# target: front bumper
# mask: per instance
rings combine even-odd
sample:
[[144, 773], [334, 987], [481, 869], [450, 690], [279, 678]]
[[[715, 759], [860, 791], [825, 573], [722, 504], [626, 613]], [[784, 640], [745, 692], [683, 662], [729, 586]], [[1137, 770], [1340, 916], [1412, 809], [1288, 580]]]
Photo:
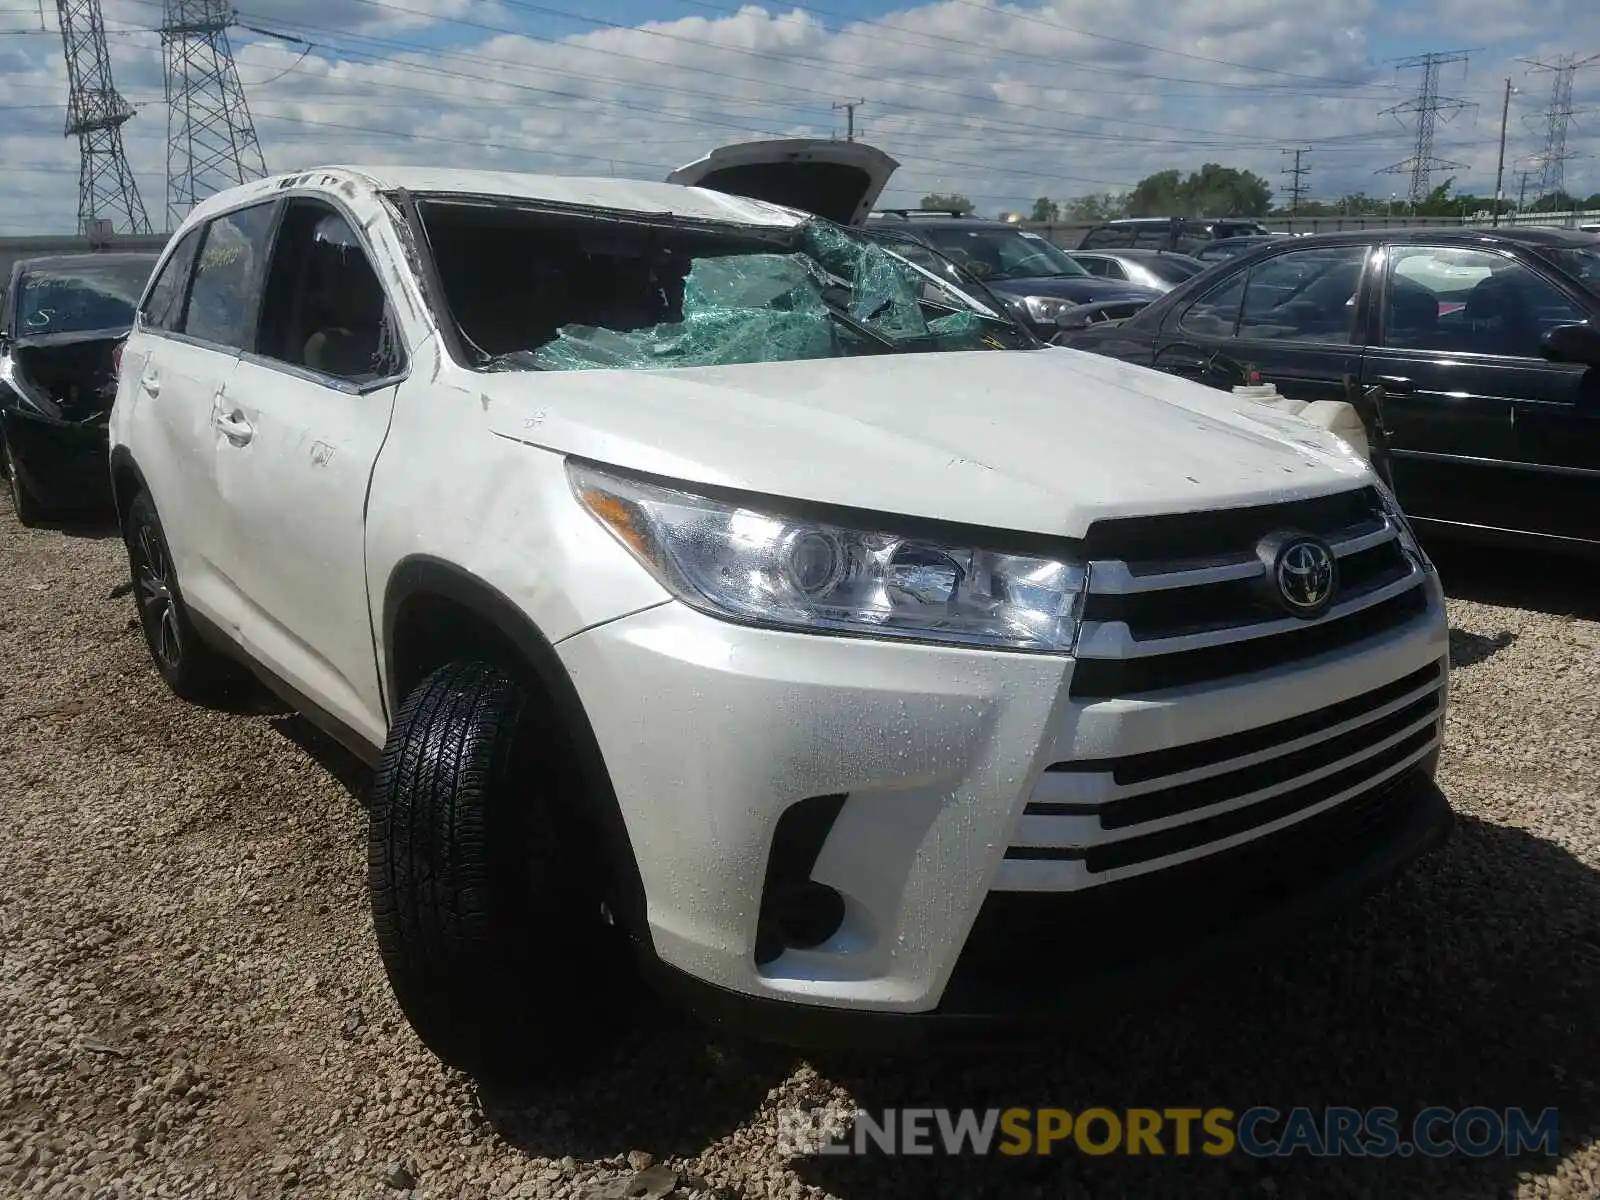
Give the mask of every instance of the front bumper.
[[1052, 895], [992, 893], [937, 1009], [893, 1014], [788, 1003], [714, 987], [660, 961], [648, 964], [654, 986], [725, 1031], [802, 1048], [876, 1050], [989, 1043], [1034, 1037], [1069, 1022], [1086, 1022], [1150, 1002], [1237, 958], [1289, 945], [1316, 919], [1355, 904], [1447, 839], [1454, 823], [1453, 810], [1433, 782], [1431, 764], [1412, 768], [1388, 790], [1353, 812], [1338, 811], [1291, 833], [1204, 860], [1196, 868], [1160, 873], [1148, 887], [1104, 888], [1105, 895]]
[[[644, 888], [649, 940], [666, 988], [691, 991], [704, 1012], [752, 1016], [775, 1037], [801, 1044], [841, 1023], [868, 1031], [888, 1018], [957, 1019], [1063, 1012], [1063, 1001], [1159, 977], [1219, 938], [1251, 937], [1262, 919], [1287, 919], [1374, 884], [1442, 836], [1449, 810], [1430, 783], [1442, 718], [1447, 632], [1436, 581], [1419, 617], [1357, 646], [1219, 683], [1150, 697], [1086, 700], [1068, 695], [1075, 663], [1067, 659], [757, 630], [712, 619], [671, 603], [592, 629], [557, 646], [605, 756]], [[1077, 863], [1018, 855], [1016, 845], [1076, 844], [1081, 817], [1035, 816], [1040, 800], [1118, 790], [1108, 775], [1070, 778], [1045, 770], [1064, 761], [1100, 763], [1232, 739], [1307, 713], [1337, 711], [1429, 671], [1439, 676], [1439, 718], [1430, 718], [1395, 691], [1384, 709], [1410, 726], [1389, 726], [1385, 777], [1321, 800], [1259, 832], [1221, 837], [1214, 847], [1163, 849], [1158, 863]], [[837, 798], [808, 874], [843, 897], [842, 922], [821, 944], [761, 953], [762, 914], [781, 817], [797, 803], [819, 797]], [[1173, 944], [1128, 924], [1128, 912], [1145, 905], [1163, 930], [1204, 908], [1215, 928], [1190, 928]], [[1217, 865], [1245, 889], [1235, 901], [1210, 900]], [[1333, 788], [1345, 766], [1330, 757], [1305, 776]], [[1354, 822], [1342, 843], [1328, 831], [1343, 818]], [[1337, 847], [1327, 863], [1314, 862], [1320, 847]]]
[[29, 491], [50, 509], [78, 511], [103, 510], [111, 505], [108, 426], [104, 419], [80, 424], [56, 421], [13, 408], [0, 417], [0, 429], [13, 454]]

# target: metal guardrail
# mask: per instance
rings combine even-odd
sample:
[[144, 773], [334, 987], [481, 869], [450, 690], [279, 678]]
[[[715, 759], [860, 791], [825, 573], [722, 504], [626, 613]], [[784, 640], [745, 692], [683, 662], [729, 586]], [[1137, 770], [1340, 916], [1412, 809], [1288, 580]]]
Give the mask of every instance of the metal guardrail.
[[[1417, 217], [1400, 215], [1275, 217], [1251, 218], [1270, 230], [1292, 233], [1312, 233], [1395, 228], [1449, 228], [1490, 226], [1493, 217], [1474, 213], [1463, 218], [1450, 216]], [[1551, 213], [1530, 213], [1501, 216], [1499, 226], [1528, 225], [1553, 226], [1572, 228], [1593, 222], [1600, 223], [1600, 209]], [[1084, 234], [1101, 222], [1019, 222], [1020, 227], [1042, 234], [1056, 245], [1066, 249], [1076, 249]]]

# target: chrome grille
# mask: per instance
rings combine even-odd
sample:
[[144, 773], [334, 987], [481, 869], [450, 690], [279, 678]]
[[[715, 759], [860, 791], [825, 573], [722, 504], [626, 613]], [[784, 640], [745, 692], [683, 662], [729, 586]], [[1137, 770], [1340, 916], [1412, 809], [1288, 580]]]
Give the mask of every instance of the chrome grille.
[[1446, 668], [1441, 661], [1359, 696], [1264, 726], [1205, 741], [1107, 760], [1070, 760], [1050, 766], [1037, 782], [994, 885], [1001, 891], [1070, 891], [1163, 869], [1273, 833], [1385, 785], [1436, 750], [1441, 737]]
[[[1099, 523], [1089, 531], [1090, 577], [1070, 694], [1080, 700], [1131, 696], [1230, 678], [1342, 649], [1378, 636], [1421, 615], [1427, 608], [1423, 568], [1404, 552], [1397, 530], [1371, 488], [1282, 505]], [[1338, 557], [1340, 584], [1334, 604], [1326, 614], [1312, 622], [1282, 613], [1264, 595], [1267, 569], [1255, 551], [1260, 538], [1285, 529], [1324, 537]]]

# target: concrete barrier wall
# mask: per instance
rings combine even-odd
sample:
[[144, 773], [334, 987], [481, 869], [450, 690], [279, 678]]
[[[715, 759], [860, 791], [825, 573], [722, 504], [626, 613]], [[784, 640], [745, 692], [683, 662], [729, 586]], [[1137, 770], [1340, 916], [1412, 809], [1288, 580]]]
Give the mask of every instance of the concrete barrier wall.
[[[82, 235], [60, 235], [56, 236], [19, 237], [0, 238], [0, 290], [4, 290], [15, 261], [38, 256], [92, 252], [97, 247]], [[148, 235], [116, 235], [98, 248], [108, 251], [125, 250], [133, 251], [144, 250], [160, 251], [170, 240], [166, 234]]]

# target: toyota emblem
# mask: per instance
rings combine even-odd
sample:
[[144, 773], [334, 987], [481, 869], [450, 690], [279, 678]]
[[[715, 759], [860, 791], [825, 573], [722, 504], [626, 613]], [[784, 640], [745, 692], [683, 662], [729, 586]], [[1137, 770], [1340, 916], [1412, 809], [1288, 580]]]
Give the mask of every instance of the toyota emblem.
[[1259, 552], [1276, 598], [1284, 609], [1297, 617], [1312, 619], [1323, 615], [1330, 607], [1338, 586], [1337, 559], [1330, 547], [1320, 539], [1306, 534], [1281, 533], [1263, 539]]

